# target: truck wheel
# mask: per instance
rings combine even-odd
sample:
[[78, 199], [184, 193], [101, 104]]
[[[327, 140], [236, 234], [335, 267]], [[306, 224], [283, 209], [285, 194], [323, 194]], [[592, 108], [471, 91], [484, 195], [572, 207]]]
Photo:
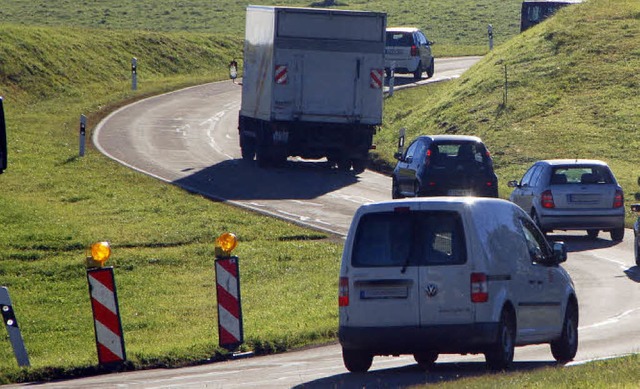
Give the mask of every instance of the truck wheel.
[[422, 68], [422, 64], [423, 63], [419, 62], [417, 67], [413, 74], [415, 80], [421, 80], [422, 78], [423, 69]]
[[501, 314], [501, 318], [499, 323], [498, 334], [494, 344], [490, 346], [484, 354], [485, 354], [486, 363], [491, 370], [504, 370], [510, 367], [514, 357], [515, 339], [515, 326], [513, 317], [507, 310], [503, 310]]
[[347, 159], [339, 158], [336, 162], [338, 170], [346, 172], [350, 170], [351, 168], [351, 161]]
[[640, 240], [638, 236], [635, 236], [634, 239], [634, 250], [635, 260], [636, 266], [640, 266]]
[[242, 159], [245, 161], [253, 161], [256, 152], [255, 143], [254, 141], [245, 137], [243, 137], [243, 141], [241, 143], [241, 151]]
[[365, 169], [367, 164], [367, 159], [354, 159], [352, 162], [353, 169], [356, 174], [362, 173]]
[[436, 361], [438, 357], [438, 352], [432, 351], [427, 351], [414, 354], [414, 359], [422, 369], [427, 369], [432, 368]]
[[262, 168], [266, 168], [270, 166], [271, 164], [271, 160], [270, 156], [266, 151], [262, 150], [258, 150], [256, 154], [257, 165]]
[[345, 367], [351, 372], [362, 373], [367, 371], [370, 367], [372, 363], [373, 359], [373, 355], [364, 351], [347, 349], [343, 348], [342, 352], [343, 360]]
[[578, 309], [574, 302], [569, 302], [566, 309], [562, 330], [561, 337], [555, 341], [551, 342], [551, 349], [554, 359], [562, 364], [572, 360], [576, 354], [578, 346]]

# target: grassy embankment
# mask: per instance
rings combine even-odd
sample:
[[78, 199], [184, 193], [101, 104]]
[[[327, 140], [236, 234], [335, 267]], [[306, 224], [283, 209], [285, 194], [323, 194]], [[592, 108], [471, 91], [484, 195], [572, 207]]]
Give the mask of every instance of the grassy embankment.
[[[17, 369], [7, 339], [0, 339], [0, 383], [94, 372], [95, 349], [90, 308], [82, 262], [87, 244], [98, 239], [111, 240], [129, 362], [137, 367], [202, 360], [217, 355], [211, 243], [217, 234], [232, 229], [241, 239], [237, 253], [242, 259], [245, 332], [249, 347], [265, 352], [331, 339], [336, 332], [335, 281], [340, 246], [320, 234], [199, 198], [128, 170], [89, 150], [87, 157], [77, 158], [77, 121], [80, 113], [89, 113], [93, 119], [116, 101], [226, 76], [226, 61], [240, 45], [237, 37], [229, 48], [214, 47], [219, 39], [196, 35], [2, 27], [1, 85], [7, 109], [10, 139], [10, 170], [1, 177], [0, 219], [4, 228], [0, 234], [0, 283], [9, 287], [34, 368]], [[632, 132], [638, 128], [637, 96], [628, 93], [637, 84], [637, 75], [620, 65], [617, 57], [625, 49], [623, 60], [630, 70], [638, 67], [638, 7], [630, 2], [593, 1], [589, 12], [579, 13], [578, 24], [564, 18], [499, 47], [480, 65], [458, 82], [399, 93], [387, 102], [385, 126], [378, 139], [382, 158], [390, 160], [396, 129], [403, 125], [415, 132], [458, 131], [481, 135], [493, 150], [501, 179], [519, 175], [532, 160], [578, 147], [586, 154], [590, 149], [617, 169], [634, 161]], [[576, 382], [559, 371], [543, 372], [549, 386], [605, 386], [601, 364], [572, 369]], [[615, 371], [620, 386], [637, 382], [634, 360], [604, 362], [606, 372]], [[485, 385], [535, 386], [541, 377], [520, 373], [501, 377], [491, 376]], [[128, 78], [130, 56], [140, 57], [140, 92], [132, 94]], [[511, 68], [509, 104], [502, 107], [502, 63]], [[588, 144], [574, 146], [576, 130], [570, 131], [566, 123], [588, 135]], [[587, 35], [584, 30], [590, 22], [612, 36]], [[620, 135], [622, 126], [629, 132], [623, 142], [610, 137]], [[88, 55], [76, 60], [66, 59], [78, 50]], [[18, 66], [14, 56], [26, 56], [25, 66]], [[301, 311], [298, 301], [314, 302]], [[598, 126], [591, 124], [597, 107]], [[593, 75], [606, 73], [605, 83]], [[628, 155], [614, 152], [621, 145]]]
[[[323, 0], [267, 0], [256, 2], [232, 0], [191, 0], [177, 3], [173, 0], [140, 0], [133, 2], [125, 2], [121, 0], [102, 0], [98, 2], [80, 2], [65, 0], [53, 2], [45, 0], [16, 0], [3, 5], [0, 11], [0, 20], [28, 25], [79, 26], [94, 28], [129, 29], [147, 29], [157, 31], [180, 31], [227, 34], [240, 37], [244, 37], [245, 19], [244, 12], [247, 4], [290, 6], [308, 6], [322, 4]], [[454, 2], [445, 0], [392, 1], [384, 0], [346, 0], [336, 1], [338, 9], [364, 10], [386, 12], [388, 16], [388, 25], [413, 25], [423, 29], [429, 39], [437, 42], [434, 48], [435, 56], [483, 55], [488, 49], [487, 26], [493, 24], [495, 44], [501, 44], [519, 32], [519, 15], [521, 0], [458, 0]]]

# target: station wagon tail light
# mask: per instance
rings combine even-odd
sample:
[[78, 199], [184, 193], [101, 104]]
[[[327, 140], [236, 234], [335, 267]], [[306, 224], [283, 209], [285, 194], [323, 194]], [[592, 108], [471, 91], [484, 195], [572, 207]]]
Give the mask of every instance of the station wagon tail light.
[[349, 306], [349, 281], [348, 277], [340, 277], [339, 282], [339, 307], [344, 307]]
[[543, 208], [555, 208], [553, 197], [551, 190], [545, 190], [541, 195], [541, 204]]
[[414, 45], [412, 45], [410, 50], [410, 54], [413, 58], [414, 57], [418, 55], [417, 52], [417, 47]]
[[489, 297], [488, 290], [487, 277], [485, 273], [472, 273], [470, 277], [471, 283], [471, 301], [474, 303], [480, 303], [487, 302]]
[[620, 190], [616, 190], [613, 203], [613, 208], [619, 208], [623, 206], [624, 204], [623, 192]]

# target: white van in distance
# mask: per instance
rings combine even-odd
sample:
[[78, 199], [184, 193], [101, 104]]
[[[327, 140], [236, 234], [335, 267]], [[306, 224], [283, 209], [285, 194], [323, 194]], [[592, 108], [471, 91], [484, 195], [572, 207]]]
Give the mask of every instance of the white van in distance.
[[424, 368], [430, 367], [441, 354], [468, 354], [483, 353], [490, 368], [499, 370], [508, 368], [513, 360], [515, 346], [549, 343], [553, 357], [563, 363], [574, 358], [578, 345], [578, 301], [570, 275], [558, 264], [566, 260], [566, 248], [562, 242], [555, 242], [552, 248], [528, 215], [516, 205], [502, 199], [467, 197], [432, 197], [376, 203], [361, 206], [355, 214], [344, 246], [339, 281], [339, 335], [345, 367], [352, 372], [364, 372], [369, 369], [375, 355], [413, 354], [416, 361]]

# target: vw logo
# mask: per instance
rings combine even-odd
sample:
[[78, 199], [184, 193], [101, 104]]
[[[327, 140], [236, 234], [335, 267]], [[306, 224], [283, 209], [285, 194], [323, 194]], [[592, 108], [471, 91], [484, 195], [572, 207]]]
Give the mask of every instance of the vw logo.
[[425, 289], [427, 296], [432, 297], [436, 296], [438, 292], [438, 289], [436, 285], [434, 284], [428, 284]]

